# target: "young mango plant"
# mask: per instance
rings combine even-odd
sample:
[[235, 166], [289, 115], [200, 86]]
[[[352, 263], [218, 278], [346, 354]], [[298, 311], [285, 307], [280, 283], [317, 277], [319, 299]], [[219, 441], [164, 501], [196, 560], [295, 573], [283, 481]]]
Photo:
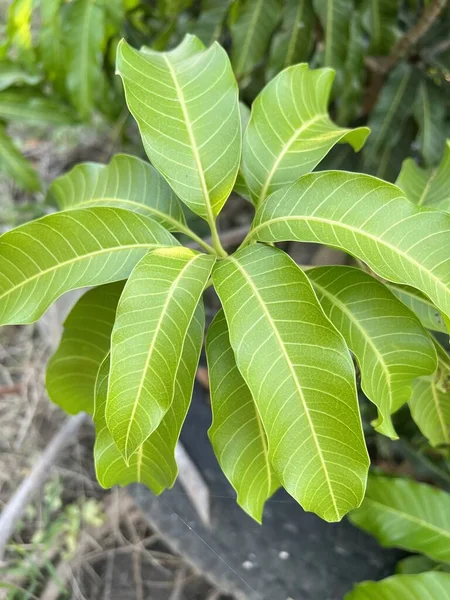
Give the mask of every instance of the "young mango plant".
[[[336, 143], [347, 143], [359, 151], [370, 131], [366, 128], [348, 129], [335, 125], [326, 112], [334, 74], [330, 68], [311, 70], [304, 64], [288, 67], [267, 84], [252, 106], [250, 118], [238, 98], [238, 87], [226, 52], [216, 43], [207, 49], [195, 36], [187, 36], [173, 51], [135, 50], [123, 41], [118, 46], [117, 71], [122, 78], [128, 106], [138, 125], [151, 165], [131, 156], [117, 155], [109, 165], [82, 164], [53, 182], [48, 196], [61, 210], [6, 233], [0, 238], [0, 324], [33, 323], [63, 292], [89, 286], [66, 320], [62, 343], [48, 365], [47, 382], [50, 398], [71, 414], [83, 410], [93, 414], [96, 430], [95, 460], [98, 478], [104, 487], [140, 480], [157, 494], [172, 486], [177, 474], [174, 451], [189, 405], [205, 327], [202, 293], [212, 284], [223, 306], [207, 331], [206, 342], [213, 420], [209, 435], [220, 465], [236, 491], [239, 505], [260, 522], [265, 501], [282, 486], [307, 510], [334, 522], [363, 502], [369, 464], [359, 413], [353, 354], [359, 366], [363, 390], [379, 411], [374, 427], [382, 434], [397, 437], [390, 415], [411, 398], [413, 380], [435, 373], [438, 355], [428, 332], [402, 299], [413, 300], [435, 314], [450, 318], [450, 214], [413, 205], [398, 186], [367, 175], [343, 172], [311, 172]], [[229, 256], [222, 244], [215, 221], [235, 186], [255, 205], [256, 213], [247, 236], [237, 251]], [[368, 267], [330, 266], [303, 270], [275, 244], [287, 240], [325, 244], [343, 250]], [[202, 240], [188, 227], [185, 214], [188, 209], [209, 223], [211, 241]], [[187, 248], [178, 243], [175, 232], [193, 238]]]

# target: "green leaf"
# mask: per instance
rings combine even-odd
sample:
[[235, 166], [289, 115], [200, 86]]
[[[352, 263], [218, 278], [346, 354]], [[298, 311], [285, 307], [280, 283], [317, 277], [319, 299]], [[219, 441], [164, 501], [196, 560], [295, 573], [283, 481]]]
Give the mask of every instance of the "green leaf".
[[270, 461], [277, 476], [284, 487], [306, 510], [313, 511], [327, 521], [336, 521], [361, 502], [364, 494], [368, 462], [361, 426], [356, 394], [354, 367], [344, 340], [325, 316], [306, 276], [287, 254], [276, 248], [257, 244], [241, 250], [217, 263], [213, 271], [213, 281], [223, 306], [229, 327], [231, 345], [234, 351], [237, 365], [253, 396], [268, 439]]
[[368, 581], [356, 585], [354, 589], [345, 596], [344, 600], [437, 600], [450, 600], [450, 574], [437, 572], [429, 572], [413, 575], [395, 575], [378, 582]]
[[36, 85], [41, 80], [41, 76], [37, 73], [23, 67], [16, 62], [5, 59], [0, 61], [0, 91], [14, 85]]
[[268, 76], [271, 78], [284, 68], [308, 59], [312, 49], [314, 28], [314, 14], [311, 0], [285, 0], [284, 14], [280, 32], [275, 33], [271, 46], [268, 67]]
[[74, 121], [74, 117], [69, 108], [59, 101], [48, 97], [38, 91], [26, 90], [6, 90], [0, 92], [0, 119], [22, 123], [32, 123], [54, 125], [59, 125], [72, 124]]
[[368, 128], [347, 129], [336, 126], [328, 116], [327, 107], [334, 75], [331, 69], [310, 70], [306, 64], [302, 64], [287, 68], [266, 86], [253, 103], [251, 117], [244, 136], [243, 151], [243, 171], [254, 201], [258, 205], [271, 193], [292, 183], [302, 175], [314, 169], [335, 144], [347, 142], [357, 151], [362, 147], [369, 132]]
[[[233, 190], [235, 192], [242, 197], [251, 202], [252, 200], [246, 183], [243, 171], [242, 164], [241, 162]], [[249, 122], [251, 113], [249, 108], [242, 101], [239, 103], [241, 122], [242, 137], [244, 135]]]
[[350, 20], [348, 44], [343, 75], [343, 89], [336, 100], [337, 104], [337, 120], [339, 124], [348, 124], [358, 117], [361, 110], [361, 103], [364, 92], [365, 73], [364, 62], [365, 51], [364, 34], [361, 22], [361, 16], [356, 10], [352, 15]]
[[410, 201], [420, 206], [430, 207], [450, 212], [450, 140], [447, 140], [444, 155], [440, 164], [437, 168], [425, 170], [418, 167], [412, 159], [406, 159], [403, 163], [402, 168], [396, 183], [404, 192]]
[[38, 191], [41, 187], [39, 176], [28, 161], [24, 157], [0, 124], [0, 172], [4, 173], [13, 180], [16, 185], [29, 191]]
[[128, 466], [114, 441], [106, 425], [105, 412], [106, 408], [109, 366], [109, 356], [101, 366], [97, 381], [96, 401], [94, 419], [96, 430], [96, 440], [94, 448], [94, 457], [97, 477], [100, 484], [107, 489], [115, 485], [125, 486], [133, 482], [142, 482], [158, 495], [165, 489], [172, 487], [177, 476], [178, 470], [174, 454], [179, 435], [191, 401], [193, 386], [203, 340], [204, 320], [203, 304], [200, 300], [189, 327], [182, 349], [181, 358], [175, 378], [175, 390], [173, 402], [157, 428], [130, 458]]
[[46, 388], [50, 399], [69, 414], [75, 414], [81, 411], [93, 414], [94, 410], [94, 397], [95, 383], [98, 371], [110, 348], [110, 339], [115, 317], [117, 305], [123, 288], [123, 282], [116, 282], [89, 290], [78, 301], [72, 309], [65, 321], [62, 337], [58, 348], [48, 362], [46, 376]]
[[322, 172], [303, 176], [289, 188], [278, 192], [269, 197], [257, 212], [249, 238], [254, 238], [264, 242], [291, 241], [316, 242], [339, 248], [364, 261], [377, 274], [390, 281], [415, 287], [427, 295], [444, 314], [450, 316], [450, 215], [436, 211], [419, 209], [404, 198], [400, 189], [393, 185], [369, 176], [342, 172]]
[[379, 56], [388, 55], [391, 51], [400, 34], [397, 25], [399, 14], [399, 0], [365, 0], [362, 9], [362, 15], [364, 27], [370, 36], [370, 44], [366, 54], [373, 56]]
[[178, 245], [176, 239], [158, 223], [147, 217], [121, 209], [97, 207], [48, 215], [3, 234], [0, 238], [0, 261], [2, 265], [0, 276], [0, 325], [33, 323], [56, 299], [69, 290], [108, 283], [126, 278], [134, 266], [148, 250], [160, 247]]
[[[186, 248], [178, 247], [161, 249], [147, 254], [132, 271], [125, 287], [118, 306], [111, 344], [111, 366], [106, 414], [107, 425], [116, 444], [127, 462], [140, 446], [157, 427], [171, 406], [174, 395], [175, 375], [179, 366], [181, 353], [188, 328], [215, 261], [215, 257], [195, 252]], [[142, 297], [147, 300], [143, 306]]]
[[382, 283], [361, 270], [345, 266], [327, 266], [308, 270], [308, 276], [311, 281], [325, 313], [341, 334], [356, 357], [361, 370], [362, 388], [367, 397], [377, 405], [379, 417], [373, 425], [377, 431], [394, 439], [398, 437], [389, 416], [410, 399], [414, 379], [434, 372], [437, 365], [435, 349], [429, 337], [416, 318]]
[[408, 575], [421, 573], [434, 570], [441, 570], [441, 565], [430, 559], [424, 556], [418, 555], [412, 555], [405, 558], [399, 561], [396, 566], [396, 573]]
[[123, 208], [152, 217], [170, 231], [185, 231], [187, 227], [181, 204], [165, 180], [154, 167], [138, 158], [122, 154], [113, 156], [109, 165], [103, 165], [96, 163], [86, 163], [77, 165], [69, 172], [55, 179], [48, 190], [47, 201], [51, 203], [55, 203], [63, 210], [96, 206], [107, 206]]
[[442, 314], [436, 308], [432, 302], [417, 290], [411, 287], [398, 285], [388, 283], [386, 284], [392, 293], [414, 312], [421, 322], [424, 327], [438, 332], [447, 333], [447, 329]]
[[337, 73], [337, 89], [341, 90], [343, 81], [343, 71], [345, 64], [347, 53], [347, 47], [349, 36], [349, 27], [353, 7], [353, 3], [348, 0], [313, 0], [314, 8], [317, 13], [325, 34], [323, 54], [321, 64], [326, 67], [330, 67], [336, 69]]
[[446, 102], [446, 94], [441, 91], [437, 86], [425, 80], [420, 83], [414, 106], [414, 115], [419, 127], [419, 131], [417, 139], [420, 151], [427, 166], [431, 166], [436, 165], [440, 161], [445, 145], [446, 118], [448, 112]]
[[412, 100], [416, 93], [418, 78], [416, 70], [403, 61], [397, 65], [391, 72], [381, 91], [380, 95], [368, 121], [368, 125], [373, 133], [366, 144], [363, 154], [365, 169], [374, 174], [380, 175], [384, 164], [382, 154], [387, 153], [398, 144], [402, 136], [403, 126], [408, 118], [412, 113], [414, 104]]
[[249, 0], [244, 6], [243, 10], [236, 21], [231, 27], [232, 52], [231, 54], [234, 71], [238, 79], [250, 73], [257, 64], [262, 61], [268, 48], [271, 36], [278, 23], [280, 10], [278, 0]]
[[198, 19], [191, 28], [191, 32], [199, 38], [207, 46], [219, 39], [223, 28], [225, 17], [229, 9], [229, 0], [205, 0], [202, 4], [202, 9]]
[[428, 485], [405, 479], [398, 479], [376, 476], [369, 476], [366, 495], [361, 507], [349, 514], [351, 522], [374, 536], [383, 546], [403, 548], [409, 551], [421, 553], [437, 561], [450, 562], [450, 494]]
[[251, 393], [237, 367], [233, 350], [230, 344], [228, 328], [224, 312], [220, 310], [212, 322], [208, 330], [206, 343], [213, 421], [208, 433], [215, 454], [224, 473], [236, 491], [238, 504], [257, 521], [261, 523], [264, 504], [280, 485], [273, 471], [268, 454], [267, 438]]
[[63, 35], [65, 54], [65, 61], [67, 77], [67, 87], [73, 104], [83, 119], [87, 120], [93, 111], [98, 83], [102, 75], [101, 69], [103, 61], [102, 53], [105, 33], [105, 11], [103, 3], [92, 0], [72, 0], [65, 8], [63, 23]]
[[18, 51], [19, 59], [29, 63], [31, 63], [33, 59], [31, 23], [32, 11], [32, 0], [12, 0], [8, 8], [7, 27], [7, 36], [6, 45], [15, 47]]
[[438, 358], [438, 369], [432, 377], [420, 378], [414, 382], [412, 395], [409, 401], [411, 416], [423, 434], [429, 441], [432, 446], [437, 446], [443, 444], [450, 444], [450, 358], [442, 346], [434, 340]]
[[39, 4], [40, 26], [38, 34], [38, 48], [39, 56], [47, 76], [54, 84], [57, 90], [63, 94], [65, 91], [65, 77], [64, 50], [62, 18], [64, 12], [62, 9], [62, 0], [40, 0]]
[[165, 177], [179, 197], [197, 214], [210, 221], [217, 216], [233, 188], [239, 166], [241, 150], [241, 136], [237, 86], [226, 52], [216, 43], [206, 50], [201, 41], [193, 36], [186, 36], [181, 44], [173, 51], [160, 53], [145, 48], [139, 52], [133, 49], [123, 41], [118, 45], [117, 70], [123, 81], [128, 106], [139, 126], [145, 149], [152, 163]]

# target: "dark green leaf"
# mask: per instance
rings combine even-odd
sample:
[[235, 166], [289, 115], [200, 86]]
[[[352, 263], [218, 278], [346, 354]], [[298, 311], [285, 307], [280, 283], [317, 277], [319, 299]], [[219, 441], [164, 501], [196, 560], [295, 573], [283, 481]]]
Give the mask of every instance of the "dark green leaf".
[[427, 81], [422, 81], [419, 86], [418, 93], [415, 101], [414, 110], [414, 115], [419, 126], [418, 141], [420, 151], [427, 166], [434, 166], [440, 161], [445, 145], [445, 136], [446, 126], [445, 122], [448, 114], [448, 110], [446, 104], [446, 94], [435, 85]]
[[35, 191], [39, 190], [41, 186], [39, 176], [30, 164], [20, 152], [6, 132], [4, 128], [0, 125], [0, 172], [2, 172], [12, 179], [17, 186], [30, 191]]

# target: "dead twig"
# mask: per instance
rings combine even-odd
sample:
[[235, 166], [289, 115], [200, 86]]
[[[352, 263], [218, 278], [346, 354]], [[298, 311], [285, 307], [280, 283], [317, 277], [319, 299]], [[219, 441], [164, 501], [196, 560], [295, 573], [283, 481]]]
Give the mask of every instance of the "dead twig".
[[17, 523], [31, 499], [38, 490], [40, 490], [50, 474], [52, 466], [61, 452], [63, 448], [69, 444], [87, 416], [83, 412], [78, 415], [67, 419], [63, 426], [51, 441], [36, 463], [34, 464], [30, 473], [20, 485], [0, 515], [0, 560], [2, 559], [6, 545], [15, 528]]

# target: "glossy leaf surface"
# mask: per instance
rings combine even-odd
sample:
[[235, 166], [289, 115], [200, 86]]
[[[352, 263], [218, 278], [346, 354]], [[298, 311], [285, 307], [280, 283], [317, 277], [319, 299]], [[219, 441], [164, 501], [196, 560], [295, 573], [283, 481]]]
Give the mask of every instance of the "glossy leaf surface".
[[215, 257], [195, 252], [186, 248], [178, 247], [161, 249], [147, 254], [133, 270], [126, 284], [118, 306], [111, 341], [111, 362], [106, 417], [107, 425], [126, 462], [157, 427], [173, 402], [175, 380], [187, 331], [215, 261]]
[[222, 303], [229, 327], [231, 345], [234, 351], [237, 365], [253, 396], [268, 439], [270, 461], [279, 480], [287, 490], [306, 510], [313, 511], [326, 520], [336, 521], [361, 502], [364, 493], [368, 461], [359, 416], [352, 360], [343, 339], [325, 316], [306, 276], [292, 260], [279, 249], [257, 244], [239, 251], [232, 256], [218, 262], [213, 272], [213, 281]]

